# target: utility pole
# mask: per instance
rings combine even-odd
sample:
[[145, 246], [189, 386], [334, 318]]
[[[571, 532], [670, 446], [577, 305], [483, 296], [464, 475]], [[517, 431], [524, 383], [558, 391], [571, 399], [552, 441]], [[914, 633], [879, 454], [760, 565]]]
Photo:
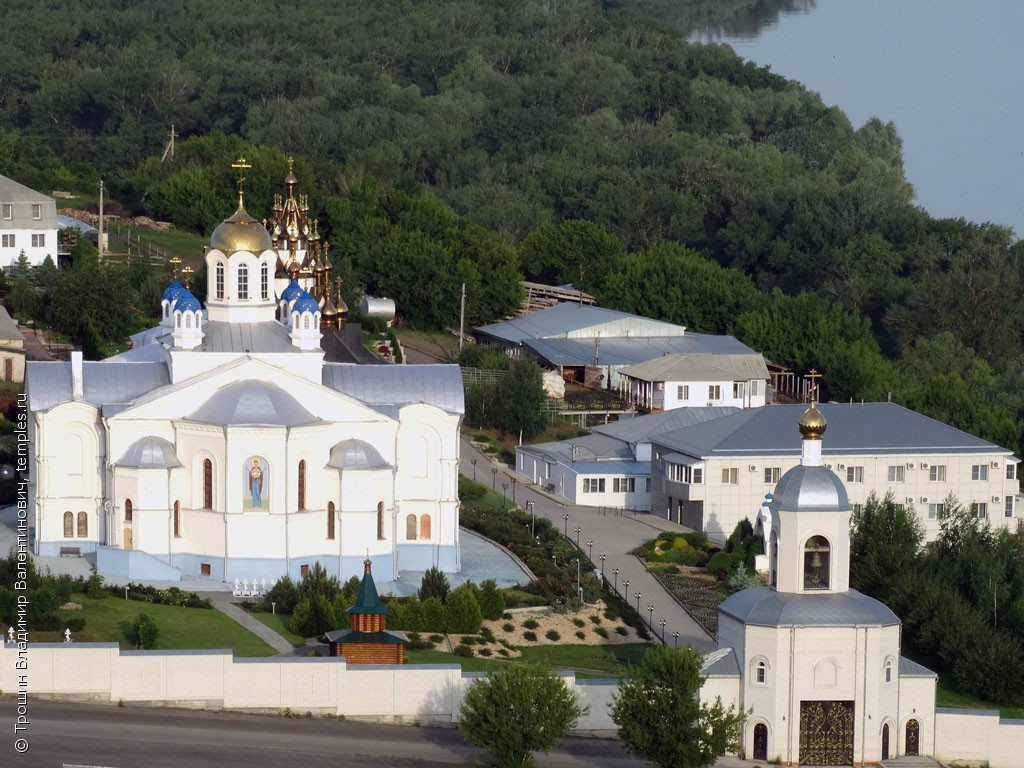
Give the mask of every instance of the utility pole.
[[165, 146], [165, 148], [161, 158], [161, 163], [168, 159], [173, 160], [174, 158], [175, 144], [176, 133], [174, 124], [171, 124], [169, 140]]
[[459, 330], [459, 350], [461, 354], [463, 346], [464, 332], [464, 321], [466, 292], [466, 286], [464, 282], [461, 285], [460, 319]]
[[99, 205], [98, 228], [98, 248], [99, 256], [101, 260], [105, 253], [104, 232], [104, 214], [103, 210], [104, 202], [104, 182], [100, 179], [99, 186]]

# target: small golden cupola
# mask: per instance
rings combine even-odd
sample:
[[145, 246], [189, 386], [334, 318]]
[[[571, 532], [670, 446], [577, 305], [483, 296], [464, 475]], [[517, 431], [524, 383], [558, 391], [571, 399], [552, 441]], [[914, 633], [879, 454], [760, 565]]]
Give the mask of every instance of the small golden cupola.
[[241, 251], [257, 254], [272, 247], [272, 243], [270, 235], [262, 224], [247, 213], [244, 206], [244, 192], [243, 187], [245, 179], [243, 171], [251, 167], [243, 157], [231, 166], [239, 171], [238, 185], [238, 207], [235, 213], [218, 225], [211, 236], [210, 247], [219, 250], [229, 256], [234, 253]]
[[815, 465], [821, 463], [821, 439], [827, 428], [827, 421], [817, 406], [818, 389], [817, 380], [821, 375], [813, 368], [807, 376], [811, 381], [808, 407], [798, 422], [798, 428], [803, 438], [802, 455], [802, 463], [806, 465]]

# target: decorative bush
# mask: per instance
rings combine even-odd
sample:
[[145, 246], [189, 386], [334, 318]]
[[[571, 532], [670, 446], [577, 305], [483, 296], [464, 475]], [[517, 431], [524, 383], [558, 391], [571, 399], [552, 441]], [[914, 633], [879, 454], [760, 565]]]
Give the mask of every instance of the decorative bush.
[[424, 573], [418, 593], [418, 596], [421, 601], [425, 601], [431, 597], [437, 597], [441, 602], [445, 602], [450, 590], [450, 585], [444, 572], [435, 566], [429, 569]]
[[545, 637], [549, 640], [555, 642], [559, 641], [561, 638], [560, 634], [554, 629], [550, 629], [545, 633]]
[[502, 620], [508, 621], [512, 619], [512, 614], [508, 612], [504, 612], [501, 616]]
[[498, 590], [495, 579], [487, 579], [481, 583], [479, 599], [480, 605], [480, 609], [483, 619], [488, 620], [497, 620], [503, 615], [505, 608], [505, 601], [503, 596]]
[[448, 619], [447, 628], [449, 632], [457, 634], [465, 634], [477, 632], [481, 628], [482, 620], [481, 609], [476, 594], [478, 590], [474, 584], [465, 583], [450, 592], [447, 599]]
[[523, 633], [524, 639], [529, 642], [534, 642], [537, 640], [537, 636], [535, 632], [531, 631], [527, 631]]
[[539, 626], [538, 622], [532, 619], [527, 619], [529, 620], [524, 621], [522, 625], [525, 629], [533, 630], [537, 629]]
[[510, 633], [515, 631], [515, 627], [513, 624], [505, 622], [502, 626], [503, 631]]
[[474, 656], [474, 650], [469, 646], [463, 643], [455, 647], [454, 652], [457, 655], [463, 657], [470, 658]]
[[509, 652], [506, 648], [501, 648], [497, 650], [498, 654], [504, 657], [508, 657], [509, 656]]
[[727, 577], [733, 569], [734, 564], [732, 555], [724, 551], [719, 551], [708, 561], [707, 568], [708, 572], [715, 576], [720, 582]]
[[615, 632], [621, 636], [628, 636], [628, 630], [625, 626], [619, 625], [615, 627]]
[[608, 634], [607, 630], [603, 627], [598, 626], [594, 628], [593, 632], [603, 639], [608, 639]]
[[601, 623], [601, 617], [597, 615], [591, 615], [589, 618], [592, 623], [596, 625], [600, 625]]
[[443, 636], [438, 634], [431, 634], [428, 638], [429, 641], [435, 645], [443, 641]]
[[581, 619], [577, 617], [578, 618], [573, 618], [573, 622], [575, 626], [581, 628], [585, 626], [585, 622]]
[[575, 635], [576, 637], [581, 640], [585, 640], [586, 636], [585, 632], [581, 630], [576, 630]]
[[491, 643], [496, 642], [496, 640], [493, 631], [488, 627], [483, 627], [480, 632], [481, 641]]
[[479, 655], [482, 657], [489, 657], [492, 655], [492, 651], [488, 648], [481, 648], [479, 651]]

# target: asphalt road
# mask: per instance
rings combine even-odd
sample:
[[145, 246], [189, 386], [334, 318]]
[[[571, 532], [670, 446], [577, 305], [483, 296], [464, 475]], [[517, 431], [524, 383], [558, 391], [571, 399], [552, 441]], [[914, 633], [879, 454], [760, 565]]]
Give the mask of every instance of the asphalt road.
[[[15, 754], [13, 724], [16, 706], [10, 695], [0, 699], [0, 720], [6, 727], [7, 743], [0, 745], [1, 764], [29, 768], [234, 768], [317, 768], [324, 765], [333, 768], [429, 768], [437, 766], [477, 766], [488, 763], [486, 753], [466, 744], [456, 729], [371, 724], [353, 722], [155, 708], [136, 708], [29, 700], [29, 730], [16, 735], [29, 740], [28, 752]], [[639, 768], [646, 764], [625, 754], [618, 742], [604, 739], [570, 738], [563, 741], [561, 751], [537, 755], [540, 768]]]

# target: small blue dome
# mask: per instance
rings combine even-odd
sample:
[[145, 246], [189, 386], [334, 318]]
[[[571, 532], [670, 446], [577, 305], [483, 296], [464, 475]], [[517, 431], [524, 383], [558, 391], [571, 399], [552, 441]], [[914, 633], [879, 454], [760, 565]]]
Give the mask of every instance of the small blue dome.
[[187, 291], [175, 277], [162, 295], [162, 301], [174, 302], [182, 293]]
[[294, 278], [289, 283], [282, 292], [280, 297], [282, 301], [290, 302], [304, 292], [301, 287]]
[[197, 299], [196, 299], [187, 289], [183, 289], [183, 293], [179, 296], [175, 307], [175, 311], [189, 311], [196, 312], [200, 311], [201, 306]]
[[320, 311], [319, 303], [307, 292], [300, 289], [301, 292], [296, 299], [291, 312], [305, 313], [306, 312], [315, 313]]

